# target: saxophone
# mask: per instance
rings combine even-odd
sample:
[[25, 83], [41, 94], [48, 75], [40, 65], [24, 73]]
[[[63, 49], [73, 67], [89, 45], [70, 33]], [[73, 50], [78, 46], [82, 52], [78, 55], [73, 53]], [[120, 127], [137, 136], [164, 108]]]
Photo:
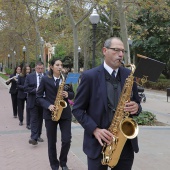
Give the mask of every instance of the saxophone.
[[52, 111], [52, 120], [54, 121], [58, 121], [60, 118], [64, 107], [65, 108], [67, 107], [67, 103], [63, 100], [62, 91], [63, 93], [65, 83], [65, 79], [62, 73], [61, 74], [61, 70], [60, 73], [62, 78], [62, 82], [59, 86], [56, 98], [54, 103], [55, 107], [55, 109], [56, 110]]
[[130, 66], [132, 71], [126, 80], [119, 100], [118, 105], [116, 109], [115, 114], [112, 121], [110, 126], [108, 129], [113, 135], [114, 136], [111, 144], [108, 145], [105, 143], [102, 150], [103, 157], [102, 161], [101, 161], [103, 165], [107, 165], [112, 168], [116, 165], [120, 157], [122, 150], [127, 139], [132, 139], [136, 137], [139, 131], [137, 123], [131, 118], [129, 118], [129, 112], [124, 112], [124, 109], [125, 103], [130, 101], [131, 93], [134, 80], [134, 76], [133, 76], [135, 69], [135, 65], [131, 64]]

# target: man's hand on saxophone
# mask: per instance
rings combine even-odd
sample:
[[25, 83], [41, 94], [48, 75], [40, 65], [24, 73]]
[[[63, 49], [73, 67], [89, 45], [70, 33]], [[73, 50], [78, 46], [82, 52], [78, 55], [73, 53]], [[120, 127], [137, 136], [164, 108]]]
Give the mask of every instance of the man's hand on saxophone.
[[114, 137], [112, 133], [105, 129], [96, 128], [93, 133], [96, 139], [97, 139], [101, 146], [105, 145], [102, 143], [104, 142], [108, 144], [108, 145], [111, 144], [113, 137]]
[[52, 103], [48, 108], [51, 112], [55, 111], [56, 108], [54, 104], [53, 106]]
[[133, 115], [134, 114], [136, 114], [138, 112], [139, 106], [136, 102], [132, 101], [129, 101], [131, 102], [127, 102], [125, 105], [124, 110], [126, 112], [128, 112]]

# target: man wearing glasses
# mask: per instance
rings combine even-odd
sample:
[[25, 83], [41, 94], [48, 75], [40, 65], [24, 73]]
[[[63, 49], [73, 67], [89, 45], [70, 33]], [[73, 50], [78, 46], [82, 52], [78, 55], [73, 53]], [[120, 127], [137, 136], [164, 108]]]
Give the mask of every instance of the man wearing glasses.
[[36, 104], [36, 92], [41, 82], [42, 75], [43, 77], [44, 75], [44, 65], [41, 61], [37, 62], [35, 68], [35, 72], [31, 73], [32, 74], [27, 75], [24, 86], [24, 90], [27, 94], [28, 92], [27, 105], [28, 109], [30, 109], [30, 117], [31, 131], [31, 135], [29, 140], [29, 144], [36, 145], [39, 143], [37, 142], [43, 142], [43, 139], [39, 136], [41, 136], [43, 119], [43, 111], [42, 107]]
[[[102, 49], [104, 57], [104, 63], [97, 67], [83, 72], [80, 84], [78, 88], [74, 103], [72, 112], [75, 117], [78, 121], [84, 128], [84, 135], [83, 150], [87, 156], [88, 166], [88, 170], [107, 170], [109, 166], [101, 164], [102, 156], [102, 149], [104, 143], [109, 144], [113, 141], [113, 135], [108, 129], [111, 124], [119, 99], [120, 95], [126, 79], [130, 74], [130, 70], [126, 68], [122, 67], [123, 58], [125, 51], [123, 42], [117, 37], [113, 37], [106, 40]], [[134, 156], [134, 152], [138, 152], [138, 145], [137, 138], [132, 139], [127, 139], [127, 142], [125, 144], [118, 163], [112, 170], [131, 170], [133, 162]], [[136, 84], [134, 82], [132, 93], [131, 101], [127, 102], [124, 107], [124, 111], [130, 112], [130, 115], [137, 115], [141, 112], [141, 108]]]

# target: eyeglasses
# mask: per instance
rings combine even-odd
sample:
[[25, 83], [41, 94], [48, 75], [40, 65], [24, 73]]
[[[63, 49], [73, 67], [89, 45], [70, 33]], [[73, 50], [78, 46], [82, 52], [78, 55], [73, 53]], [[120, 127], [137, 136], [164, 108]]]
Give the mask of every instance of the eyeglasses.
[[38, 70], [43, 70], [45, 68], [35, 68]]
[[124, 55], [124, 53], [128, 52], [123, 49], [115, 48], [108, 48], [106, 49], [110, 49], [118, 53], [120, 53], [120, 50]]

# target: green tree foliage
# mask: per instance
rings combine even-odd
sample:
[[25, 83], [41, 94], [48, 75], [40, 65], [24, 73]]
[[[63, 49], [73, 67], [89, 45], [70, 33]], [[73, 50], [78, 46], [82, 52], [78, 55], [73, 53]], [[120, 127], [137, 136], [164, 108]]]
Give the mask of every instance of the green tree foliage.
[[[118, 18], [118, 10], [116, 1], [112, 0], [103, 0], [69, 1], [72, 15], [76, 24], [77, 33], [76, 48], [73, 40], [74, 36], [69, 17], [66, 13], [65, 3], [66, 1], [60, 0], [45, 0], [41, 1], [37, 0], [32, 1], [22, 0], [8, 1], [4, 0], [0, 0], [0, 17], [1, 21], [0, 26], [0, 36], [1, 40], [0, 47], [0, 62], [3, 60], [4, 65], [7, 65], [7, 55], [10, 54], [13, 56], [13, 51], [16, 50], [16, 62], [22, 61], [23, 55], [22, 47], [27, 46], [26, 57], [30, 57], [30, 63], [35, 61], [35, 60], [40, 53], [40, 45], [39, 37], [43, 37], [44, 41], [52, 43], [57, 48], [56, 55], [72, 57], [72, 63], [74, 60], [74, 54], [78, 55], [76, 50], [78, 46], [81, 46], [81, 57], [90, 65], [86, 68], [90, 68], [93, 48], [92, 50], [93, 35], [92, 26], [89, 20], [90, 13], [84, 18], [82, 20], [82, 16], [87, 13], [90, 7], [95, 4], [97, 11], [100, 16], [100, 21], [97, 26], [96, 35], [96, 66], [100, 64], [103, 58], [102, 51], [102, 47], [105, 39], [112, 36], [120, 36], [120, 22]], [[170, 63], [169, 59], [170, 49], [169, 45], [170, 43], [170, 12], [170, 0], [124, 0], [124, 9], [126, 12], [128, 29], [128, 33], [132, 36], [133, 42], [132, 46], [137, 53], [153, 58], [166, 63], [166, 68], [163, 73], [166, 77], [170, 77]]]
[[57, 45], [55, 49], [55, 57], [59, 57], [64, 58], [66, 55], [65, 46], [63, 45]]
[[129, 18], [130, 24], [129, 29], [134, 41], [133, 43], [133, 47], [137, 53], [148, 56], [149, 57], [158, 60], [167, 64], [165, 70], [164, 68], [163, 74], [168, 78], [170, 78], [170, 45], [169, 47], [170, 41], [170, 12], [169, 14], [170, 8], [170, 3], [169, 1], [161, 0], [150, 0], [148, 1], [141, 1], [136, 8], [135, 13], [135, 15], [134, 15]]

